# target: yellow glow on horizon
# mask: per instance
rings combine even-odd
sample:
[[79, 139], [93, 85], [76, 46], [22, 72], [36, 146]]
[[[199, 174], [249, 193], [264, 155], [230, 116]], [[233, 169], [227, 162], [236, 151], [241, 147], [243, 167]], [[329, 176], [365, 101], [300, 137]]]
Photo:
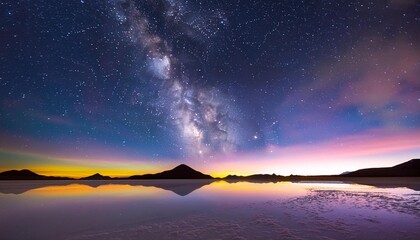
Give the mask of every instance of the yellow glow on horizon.
[[112, 168], [114, 167], [92, 166], [87, 167], [85, 166], [64, 166], [54, 165], [52, 166], [39, 166], [31, 168], [30, 166], [26, 168], [38, 174], [49, 176], [57, 176], [64, 177], [79, 178], [86, 177], [92, 175], [96, 173], [100, 173], [101, 175], [113, 177], [124, 177], [134, 175], [143, 174], [147, 172], [138, 168], [124, 168], [118, 167]]
[[18, 170], [27, 169], [39, 174], [47, 176], [56, 176], [76, 178], [86, 177], [98, 173], [102, 175], [113, 177], [124, 177], [149, 173], [156, 173], [167, 167], [168, 164], [163, 164], [159, 166], [142, 161], [118, 159], [111, 160], [85, 159], [63, 158], [54, 158], [35, 153], [0, 150], [0, 156], [3, 155], [0, 159], [0, 172], [11, 170]]
[[138, 167], [128, 168], [115, 167], [115, 168], [111, 167], [93, 166], [89, 167], [69, 166], [45, 166], [38, 168], [28, 168], [31, 170], [39, 174], [49, 176], [58, 176], [76, 178], [80, 178], [89, 176], [98, 173], [105, 176], [116, 177], [126, 177], [134, 175], [138, 175], [148, 173], [145, 171]]
[[101, 185], [97, 187], [94, 187], [83, 184], [77, 183], [67, 185], [59, 186], [49, 186], [33, 189], [25, 193], [32, 196], [45, 197], [54, 197], [61, 196], [70, 197], [93, 196], [152, 196], [161, 195], [165, 193], [166, 191], [159, 189], [155, 187], [151, 187], [138, 185], [139, 186], [133, 186], [126, 184], [111, 184]]
[[221, 154], [210, 161], [204, 161], [200, 159], [184, 159], [178, 162], [162, 160], [158, 162], [145, 159], [130, 159], [118, 158], [116, 154], [107, 156], [97, 156], [90, 158], [55, 157], [34, 153], [0, 149], [0, 172], [15, 169], [28, 169], [42, 175], [51, 176], [59, 176], [77, 178], [86, 177], [97, 173], [112, 177], [125, 177], [150, 173], [156, 173], [170, 169], [179, 164], [184, 163], [200, 172], [216, 177], [223, 177], [230, 175], [274, 174], [287, 176], [291, 174], [300, 175], [317, 175], [340, 174], [345, 171], [352, 171], [363, 168], [374, 167], [389, 167], [420, 156], [420, 131], [412, 131], [400, 132], [396, 134], [392, 132], [369, 131], [362, 134], [349, 136], [318, 143], [301, 145], [285, 146], [270, 146], [257, 152], [242, 153], [240, 152], [230, 155]]

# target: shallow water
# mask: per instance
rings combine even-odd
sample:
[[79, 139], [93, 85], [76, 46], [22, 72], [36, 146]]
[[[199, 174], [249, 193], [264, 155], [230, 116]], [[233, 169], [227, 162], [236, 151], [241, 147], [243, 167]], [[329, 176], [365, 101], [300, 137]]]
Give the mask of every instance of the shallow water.
[[102, 239], [420, 239], [420, 192], [404, 187], [380, 188], [372, 186], [339, 182], [261, 183], [196, 180], [133, 180], [129, 181], [0, 181], [0, 239], [58, 239], [79, 240]]

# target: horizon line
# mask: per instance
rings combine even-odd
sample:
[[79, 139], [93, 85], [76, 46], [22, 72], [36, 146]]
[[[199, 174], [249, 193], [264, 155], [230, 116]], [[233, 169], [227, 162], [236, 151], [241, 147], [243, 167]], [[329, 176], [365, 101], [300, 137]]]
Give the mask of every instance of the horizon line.
[[[203, 174], [208, 175], [213, 178], [217, 179], [221, 179], [226, 178], [230, 176], [235, 177], [247, 177], [255, 175], [275, 176], [278, 177], [319, 177], [340, 176], [344, 176], [341, 174], [349, 172], [355, 172], [353, 171], [346, 171], [339, 174], [326, 174], [308, 175], [296, 174], [284, 175], [273, 173], [255, 173], [247, 175], [240, 175], [233, 173], [226, 173], [224, 177], [215, 177], [210, 174], [203, 173], [195, 169], [184, 163], [181, 163], [170, 169], [165, 170], [154, 173], [148, 173], [129, 175], [118, 176], [106, 175], [101, 174], [100, 171], [98, 171], [92, 174], [87, 174], [89, 175], [80, 177], [75, 177], [59, 175], [45, 175], [37, 173], [38, 172], [34, 170], [30, 170], [30, 168], [12, 169], [0, 172], [0, 174], [11, 171], [22, 171], [26, 170], [44, 177], [68, 178], [75, 180], [83, 180], [83, 178], [89, 177], [98, 174], [104, 177], [109, 177], [112, 179], [122, 179], [131, 177], [136, 176], [142, 176], [146, 175], [151, 174], [151, 175], [173, 170], [178, 167], [183, 165], [188, 167]], [[399, 163], [401, 164], [409, 162], [418, 158], [414, 158], [407, 161]], [[397, 165], [386, 167], [374, 167], [375, 168], [391, 168]], [[373, 169], [371, 168], [361, 168], [364, 169]], [[357, 171], [362, 169], [358, 169]]]

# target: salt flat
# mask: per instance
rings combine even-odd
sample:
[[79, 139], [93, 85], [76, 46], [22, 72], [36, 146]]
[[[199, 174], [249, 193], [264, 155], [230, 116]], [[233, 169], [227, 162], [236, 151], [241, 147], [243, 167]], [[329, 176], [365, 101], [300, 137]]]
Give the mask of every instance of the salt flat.
[[381, 187], [337, 181], [320, 181], [262, 183], [191, 180], [173, 180], [99, 181], [70, 181], [22, 182], [8, 181], [0, 183], [0, 233], [8, 239], [64, 239], [73, 240], [108, 239], [420, 239], [420, 192], [403, 186], [404, 181], [412, 187], [413, 181], [400, 180], [397, 188], [394, 179], [391, 185], [386, 185], [386, 179], [369, 180]]

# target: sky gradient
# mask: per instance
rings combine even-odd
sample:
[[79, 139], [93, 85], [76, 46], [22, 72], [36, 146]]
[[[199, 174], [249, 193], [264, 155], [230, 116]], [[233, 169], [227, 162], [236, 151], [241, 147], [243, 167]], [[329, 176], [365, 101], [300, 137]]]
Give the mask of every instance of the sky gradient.
[[413, 0], [350, 1], [219, 1], [144, 0], [72, 1], [56, 2], [36, 0], [32, 1], [3, 1], [0, 5], [0, 171], [27, 168], [46, 175], [83, 176], [97, 172], [113, 176], [121, 176], [160, 171], [184, 163], [212, 175], [264, 173], [288, 174], [335, 174], [366, 167], [391, 166], [420, 156], [420, 2]]

